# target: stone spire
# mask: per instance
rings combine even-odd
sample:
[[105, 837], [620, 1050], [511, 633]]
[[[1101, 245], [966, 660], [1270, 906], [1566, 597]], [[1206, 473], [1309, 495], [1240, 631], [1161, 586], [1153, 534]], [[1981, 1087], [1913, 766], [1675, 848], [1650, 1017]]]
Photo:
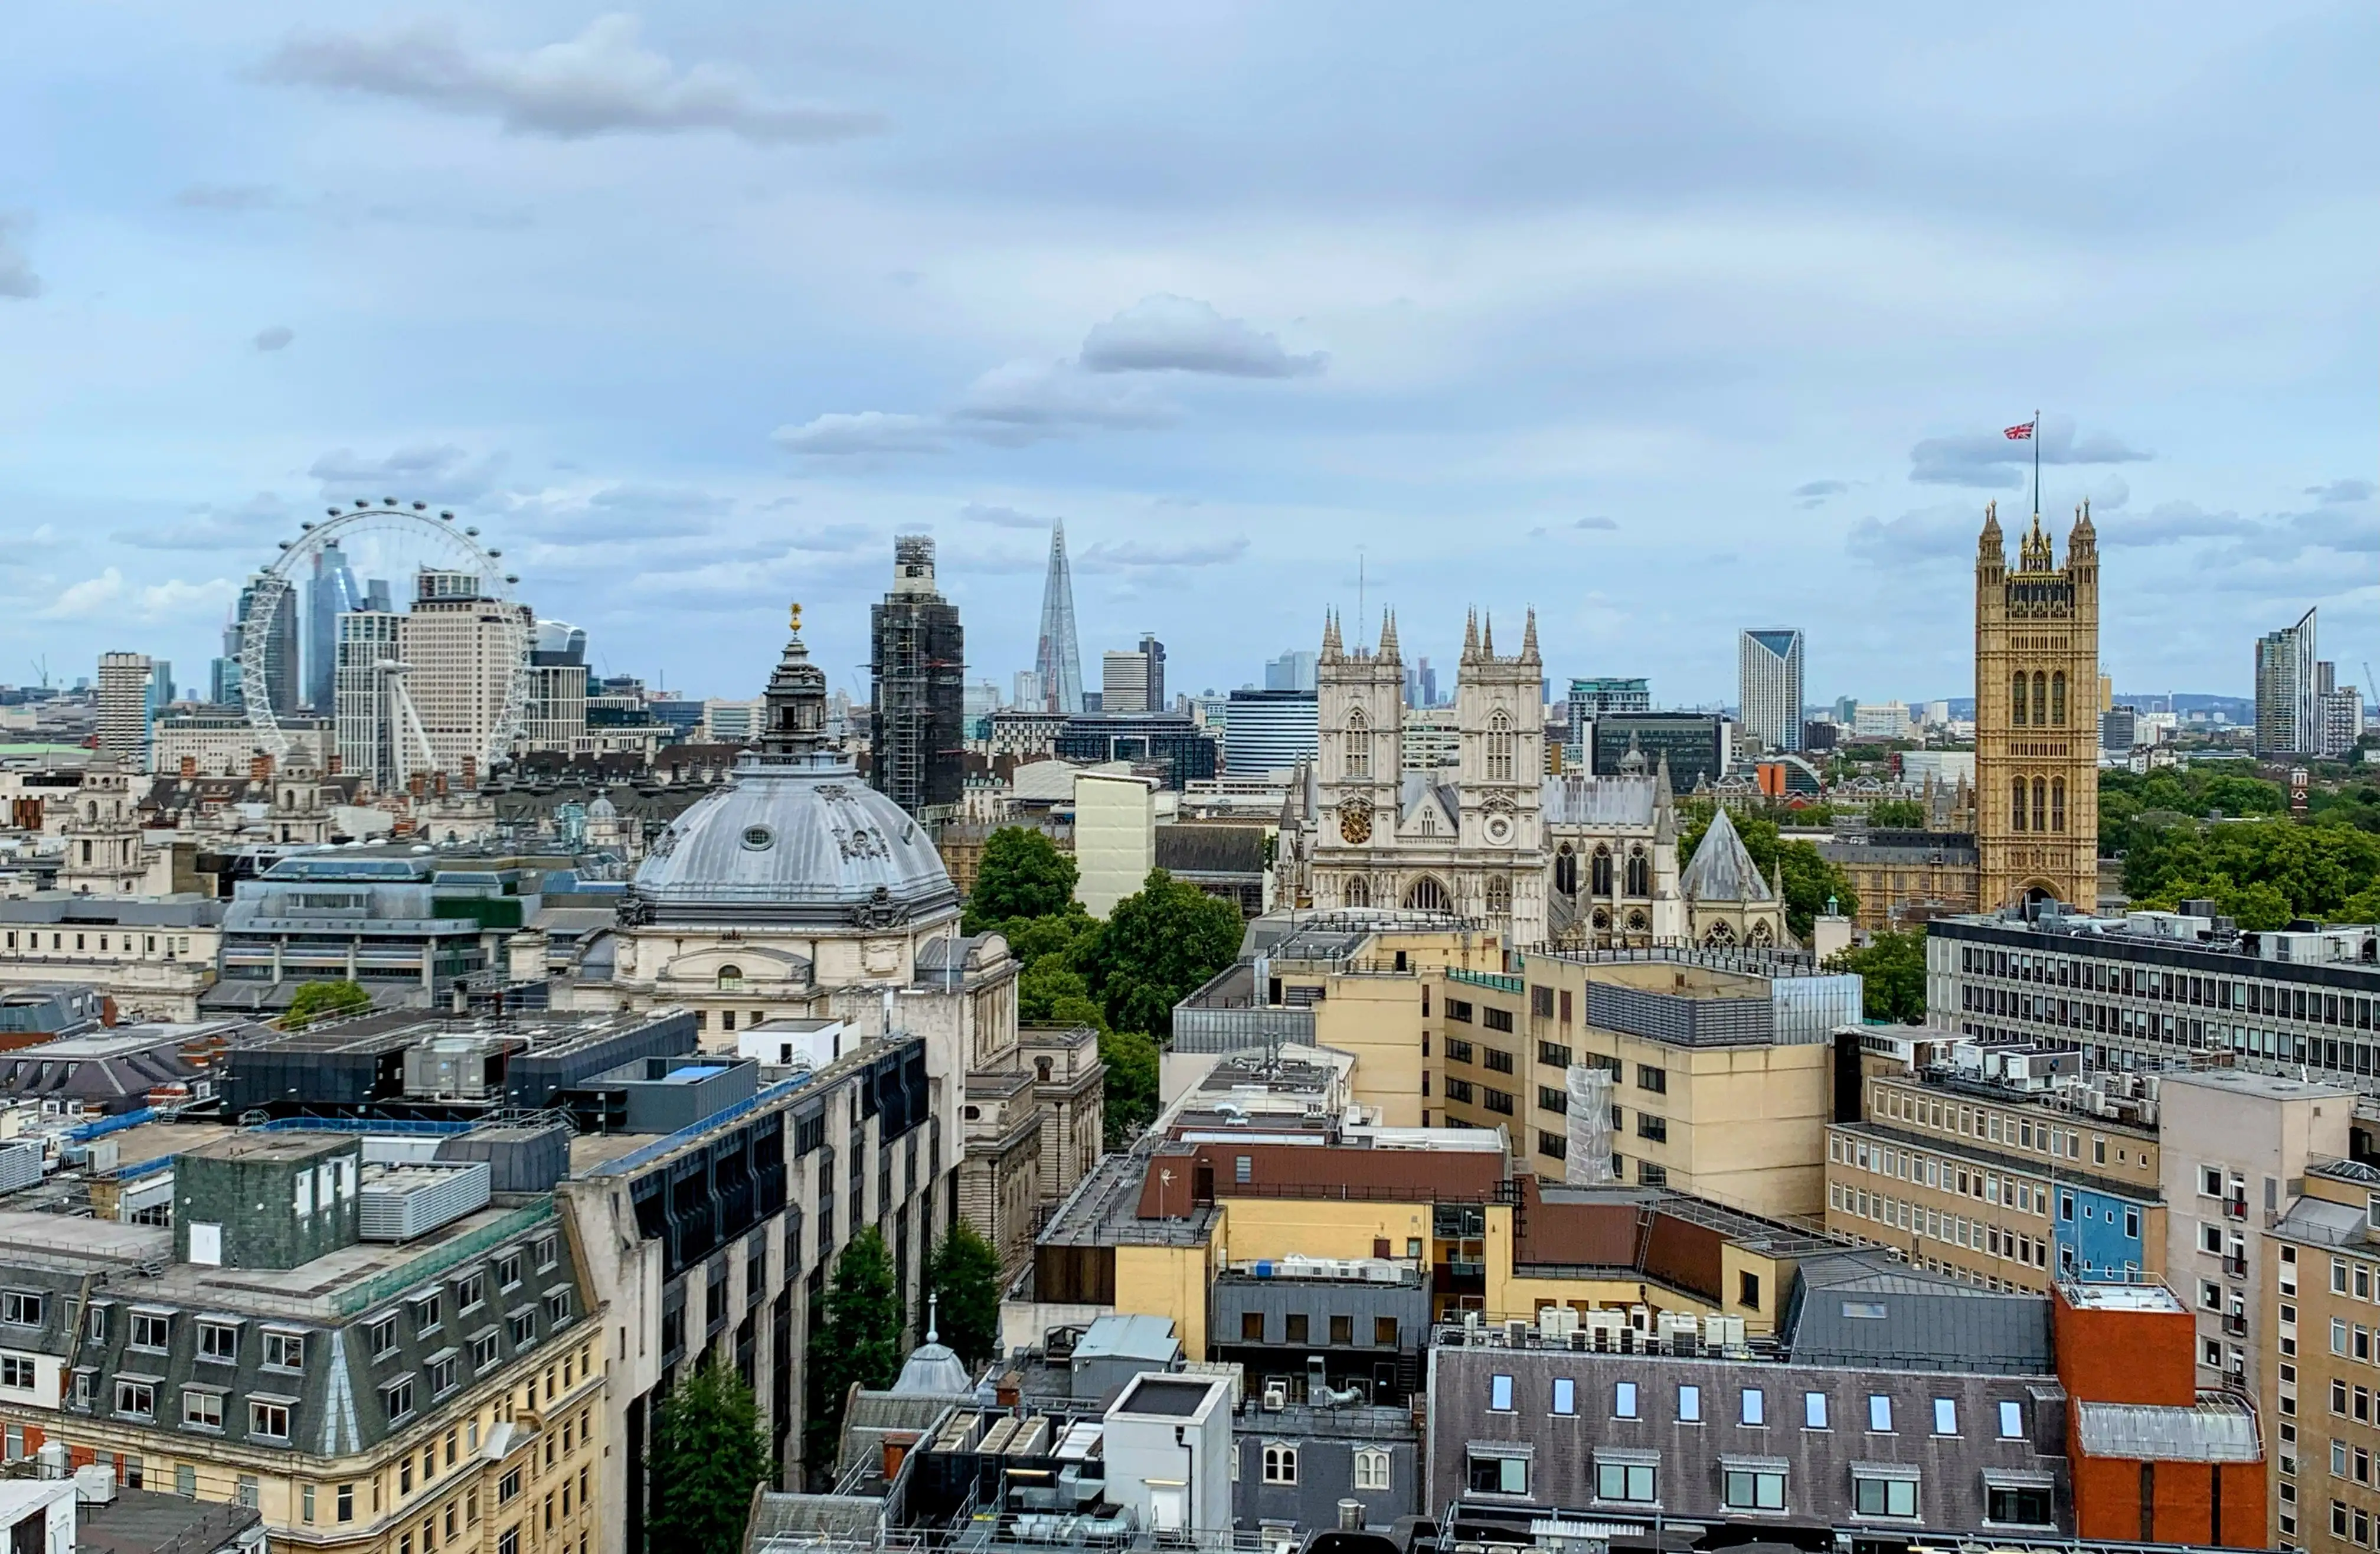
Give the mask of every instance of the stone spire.
[[1393, 663], [1401, 662], [1400, 649], [1393, 610], [1383, 610], [1383, 624], [1379, 640], [1378, 656], [1381, 661]]
[[812, 662], [800, 635], [801, 605], [796, 601], [790, 609], [789, 640], [764, 692], [765, 720], [761, 743], [762, 759], [773, 762], [810, 763], [827, 748], [824, 730], [827, 677]]
[[1480, 654], [1484, 660], [1491, 662], [1496, 658], [1492, 636], [1492, 611], [1484, 616], [1482, 623], [1482, 632], [1480, 645]]
[[2021, 546], [2021, 571], [2026, 573], [2047, 573], [2055, 570], [2054, 546], [2046, 533], [2043, 530], [2039, 514], [2035, 512], [2027, 534]]
[[1466, 663], [1477, 661], [1480, 649], [1477, 613], [1475, 609], [1467, 613], [1464, 638], [1460, 660]]
[[[1656, 806], [1666, 808], [1672, 805], [1674, 798], [1673, 784], [1666, 747], [1658, 754], [1656, 776]], [[1632, 732], [1632, 747], [1635, 737]]]
[[2078, 506], [2075, 523], [2070, 532], [2068, 546], [2068, 560], [2070, 566], [2078, 555], [2088, 556], [2095, 553], [2095, 529], [2091, 519], [2089, 503], [2087, 498]]
[[1336, 611], [1327, 610], [1320, 658], [1325, 662], [1336, 662], [1342, 657], [1342, 648]]
[[1519, 661], [1524, 663], [1540, 663], [1534, 608], [1532, 605], [1527, 611], [1523, 645]]
[[1979, 538], [1977, 558], [1978, 571], [2000, 572], [2005, 569], [2006, 560], [2003, 534], [1997, 517], [1997, 503], [1993, 502], [1986, 504], [1986, 518]]

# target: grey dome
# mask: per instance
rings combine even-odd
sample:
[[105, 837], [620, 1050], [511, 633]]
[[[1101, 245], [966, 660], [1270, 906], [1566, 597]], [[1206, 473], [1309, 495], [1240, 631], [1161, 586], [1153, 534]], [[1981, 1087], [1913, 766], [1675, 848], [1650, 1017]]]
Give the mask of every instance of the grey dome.
[[623, 906], [623, 920], [715, 921], [723, 917], [869, 927], [905, 923], [956, 905], [959, 896], [930, 839], [912, 818], [839, 761], [783, 762], [747, 755], [728, 788], [702, 798], [673, 822], [638, 867]]

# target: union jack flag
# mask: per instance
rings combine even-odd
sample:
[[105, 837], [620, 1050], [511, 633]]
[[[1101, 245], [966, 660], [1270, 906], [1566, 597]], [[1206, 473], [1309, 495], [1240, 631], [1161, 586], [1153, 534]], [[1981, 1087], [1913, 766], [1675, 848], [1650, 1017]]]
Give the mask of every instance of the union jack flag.
[[2029, 440], [2033, 438], [2035, 429], [2035, 421], [2027, 422], [2004, 429], [2004, 436], [2010, 440]]

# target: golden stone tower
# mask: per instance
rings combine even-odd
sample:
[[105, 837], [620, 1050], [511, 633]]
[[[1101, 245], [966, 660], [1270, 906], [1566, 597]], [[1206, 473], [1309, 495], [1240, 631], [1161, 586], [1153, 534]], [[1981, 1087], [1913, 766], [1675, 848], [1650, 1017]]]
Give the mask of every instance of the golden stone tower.
[[1975, 671], [1977, 901], [1985, 912], [2026, 899], [2053, 897], [2085, 911], [2096, 909], [2096, 783], [2100, 685], [2097, 649], [2099, 609], [2095, 538], [2086, 504], [2078, 510], [2061, 569], [2036, 512], [2011, 573], [1993, 504], [1980, 537], [1976, 570]]

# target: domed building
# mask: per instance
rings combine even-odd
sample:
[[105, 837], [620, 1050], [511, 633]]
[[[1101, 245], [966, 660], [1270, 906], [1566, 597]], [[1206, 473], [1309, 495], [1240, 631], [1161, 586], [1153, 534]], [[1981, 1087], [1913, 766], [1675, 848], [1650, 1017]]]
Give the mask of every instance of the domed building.
[[[1049, 1030], [1020, 1038], [1016, 997], [1019, 966], [999, 934], [963, 935], [960, 895], [926, 830], [862, 778], [825, 733], [826, 683], [801, 639], [796, 606], [791, 637], [765, 692], [762, 739], [739, 759], [730, 782], [685, 810], [650, 846], [624, 893], [613, 931], [582, 949], [568, 1002], [580, 1008], [690, 1008], [706, 1050], [741, 1051], [773, 1064], [783, 1056], [766, 1022], [799, 1018], [841, 1021], [841, 1051], [896, 1032], [925, 1038], [937, 1117], [965, 1140], [955, 1202], [1014, 1268], [1028, 1254], [1034, 1205], [1062, 1196], [1097, 1159], [1102, 1118], [1095, 1034]], [[984, 1107], [978, 1093], [1007, 1103]]]

